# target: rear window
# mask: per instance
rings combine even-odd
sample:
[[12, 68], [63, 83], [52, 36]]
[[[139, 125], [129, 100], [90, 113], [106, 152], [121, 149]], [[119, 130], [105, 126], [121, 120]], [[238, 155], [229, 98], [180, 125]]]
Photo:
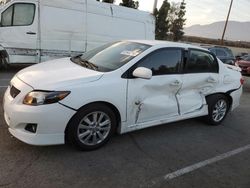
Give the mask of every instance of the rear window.
[[227, 56], [226, 52], [224, 50], [220, 49], [216, 49], [216, 55], [219, 56], [225, 56], [223, 57]]

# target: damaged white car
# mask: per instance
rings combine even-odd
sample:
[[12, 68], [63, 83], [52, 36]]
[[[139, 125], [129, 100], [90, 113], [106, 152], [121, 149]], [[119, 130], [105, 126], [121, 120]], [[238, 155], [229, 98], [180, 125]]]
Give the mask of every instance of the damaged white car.
[[33, 145], [51, 145], [62, 144], [68, 141], [83, 150], [92, 150], [100, 147], [105, 144], [116, 131], [121, 134], [144, 128], [195, 117], [205, 116], [209, 125], [219, 125], [225, 118], [228, 112], [233, 110], [238, 106], [242, 92], [243, 79], [238, 69], [224, 64], [207, 50], [194, 46], [186, 44], [156, 41], [119, 41], [102, 46], [77, 57], [60, 59], [43, 63], [26, 68], [15, 75], [10, 84], [4, 96], [4, 116], [9, 128], [10, 133], [15, 137], [24, 142]]

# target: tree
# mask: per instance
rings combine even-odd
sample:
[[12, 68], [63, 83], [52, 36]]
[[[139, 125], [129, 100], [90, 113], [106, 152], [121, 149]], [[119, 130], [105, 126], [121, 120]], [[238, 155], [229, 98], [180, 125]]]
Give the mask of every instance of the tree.
[[183, 31], [186, 20], [184, 17], [185, 17], [186, 11], [186, 5], [185, 0], [184, 0], [180, 3], [182, 4], [178, 4], [172, 3], [172, 5], [170, 11], [169, 20], [170, 26], [170, 30], [172, 38], [172, 40], [177, 41], [178, 41], [183, 37], [184, 33]]
[[[112, 4], [116, 1], [114, 0], [102, 0], [102, 2], [110, 3]], [[101, 0], [96, 0], [99, 1]]]
[[169, 4], [168, 0], [164, 0], [162, 5], [160, 9], [159, 8], [159, 12], [157, 8], [154, 12], [154, 13], [156, 21], [156, 31], [155, 29], [156, 39], [159, 40], [166, 40], [168, 36], [169, 28], [169, 22], [168, 17], [170, 9], [170, 2]]
[[122, 0], [122, 3], [120, 3], [120, 6], [130, 7], [131, 8], [138, 9], [139, 5], [139, 2], [138, 1], [130, 0]]
[[184, 35], [183, 28], [185, 24], [186, 18], [185, 20], [186, 9], [186, 5], [185, 0], [182, 0], [181, 4], [177, 3], [173, 3], [171, 4], [167, 1], [169, 0], [164, 0], [162, 5], [160, 9], [155, 9], [154, 13], [156, 20], [156, 29], [155, 31], [156, 35], [156, 39], [161, 40], [172, 40], [176, 41], [180, 40], [183, 36]]

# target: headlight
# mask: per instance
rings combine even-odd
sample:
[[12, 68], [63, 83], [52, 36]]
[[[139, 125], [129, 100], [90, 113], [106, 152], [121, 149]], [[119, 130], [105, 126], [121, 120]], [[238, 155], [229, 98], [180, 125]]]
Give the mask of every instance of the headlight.
[[49, 104], [55, 103], [63, 99], [69, 95], [70, 93], [70, 91], [33, 91], [29, 93], [24, 97], [23, 104], [35, 106]]

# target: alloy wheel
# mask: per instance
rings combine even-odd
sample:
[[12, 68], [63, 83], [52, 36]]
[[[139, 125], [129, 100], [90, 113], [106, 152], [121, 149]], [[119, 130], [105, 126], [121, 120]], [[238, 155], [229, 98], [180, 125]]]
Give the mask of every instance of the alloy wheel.
[[78, 128], [78, 137], [81, 142], [86, 145], [93, 146], [101, 143], [106, 139], [109, 134], [111, 130], [111, 118], [105, 113], [100, 111], [96, 111], [84, 116], [84, 117], [80, 122]]

